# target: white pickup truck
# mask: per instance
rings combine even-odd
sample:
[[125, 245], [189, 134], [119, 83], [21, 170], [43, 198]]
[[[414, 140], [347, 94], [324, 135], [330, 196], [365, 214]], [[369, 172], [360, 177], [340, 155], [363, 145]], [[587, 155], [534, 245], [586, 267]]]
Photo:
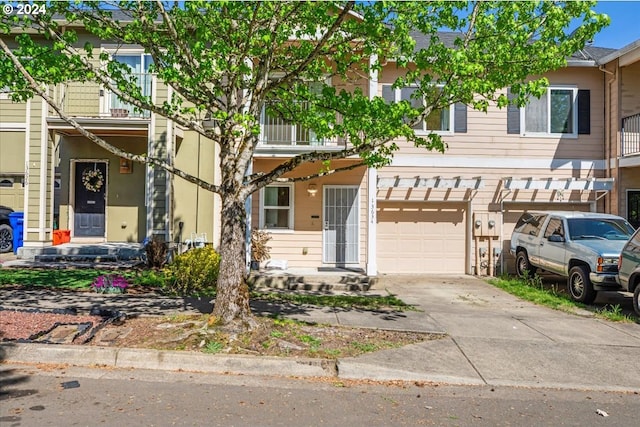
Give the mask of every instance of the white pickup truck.
[[598, 291], [621, 289], [616, 279], [618, 271], [618, 258], [623, 247], [634, 232], [633, 227], [624, 219], [615, 215], [579, 212], [545, 211], [547, 212], [526, 212], [520, 218], [511, 236], [510, 251], [516, 258], [516, 272], [519, 276], [532, 275], [539, 269], [560, 275], [567, 278], [567, 286], [569, 294], [573, 300], [589, 304], [595, 299]]

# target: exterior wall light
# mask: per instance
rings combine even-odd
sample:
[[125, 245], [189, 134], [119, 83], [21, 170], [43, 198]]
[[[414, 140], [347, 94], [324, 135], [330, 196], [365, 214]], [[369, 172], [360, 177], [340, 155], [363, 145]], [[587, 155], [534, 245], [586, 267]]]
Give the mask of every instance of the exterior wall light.
[[310, 197], [315, 197], [317, 193], [318, 190], [316, 185], [314, 184], [309, 184], [307, 191]]

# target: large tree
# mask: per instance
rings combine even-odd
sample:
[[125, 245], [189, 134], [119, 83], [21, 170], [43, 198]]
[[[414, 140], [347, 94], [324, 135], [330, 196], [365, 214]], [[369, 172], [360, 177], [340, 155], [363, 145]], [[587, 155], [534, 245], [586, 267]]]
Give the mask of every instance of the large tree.
[[[245, 201], [251, 194], [271, 183], [308, 179], [359, 166], [380, 167], [388, 163], [398, 146], [393, 142], [401, 137], [428, 150], [444, 151], [445, 145], [437, 135], [417, 137], [412, 126], [434, 111], [459, 102], [484, 112], [493, 103], [504, 108], [510, 101], [523, 105], [531, 94], [540, 95], [547, 81], [526, 79], [563, 66], [568, 56], [582, 48], [609, 19], [590, 10], [594, 2], [502, 2], [400, 1], [346, 2], [342, 1], [292, 2], [271, 1], [231, 2], [190, 1], [182, 3], [155, 1], [98, 2], [54, 2], [46, 4], [46, 12], [28, 15], [4, 15], [0, 23], [0, 87], [8, 87], [17, 101], [40, 95], [60, 116], [87, 138], [115, 155], [159, 167], [221, 196], [222, 218], [218, 291], [213, 314], [223, 323], [252, 323], [245, 276]], [[97, 82], [137, 109], [161, 115], [219, 145], [221, 182], [207, 182], [179, 170], [161, 159], [126, 153], [81, 126], [50, 97], [45, 87], [69, 81]], [[266, 105], [272, 113], [312, 130], [319, 138], [340, 138], [349, 142], [342, 151], [311, 151], [291, 157], [267, 173], [249, 173], [259, 134], [260, 115]], [[174, 97], [160, 104], [145, 95], [125, 65], [110, 60], [106, 53], [94, 58], [94, 46], [77, 36], [81, 30], [110, 43], [141, 45], [153, 59], [152, 72], [173, 89]], [[372, 97], [360, 90], [338, 90], [327, 82], [328, 77], [348, 82], [366, 79], [392, 61], [400, 72], [395, 86], [416, 85], [413, 102], [386, 103], [381, 97]], [[323, 164], [313, 175], [288, 179], [287, 173], [310, 161]], [[455, 40], [440, 38], [442, 30], [455, 33]], [[510, 86], [516, 97], [508, 101], [503, 89]], [[336, 159], [359, 159], [346, 165]]]

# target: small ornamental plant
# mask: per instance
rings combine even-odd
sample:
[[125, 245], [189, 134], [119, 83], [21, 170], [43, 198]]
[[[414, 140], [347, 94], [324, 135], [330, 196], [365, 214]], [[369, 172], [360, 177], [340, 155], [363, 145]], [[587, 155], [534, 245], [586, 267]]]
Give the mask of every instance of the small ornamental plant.
[[128, 282], [124, 277], [117, 275], [101, 275], [95, 279], [91, 285], [93, 290], [98, 293], [108, 293], [121, 294], [125, 293], [130, 284]]

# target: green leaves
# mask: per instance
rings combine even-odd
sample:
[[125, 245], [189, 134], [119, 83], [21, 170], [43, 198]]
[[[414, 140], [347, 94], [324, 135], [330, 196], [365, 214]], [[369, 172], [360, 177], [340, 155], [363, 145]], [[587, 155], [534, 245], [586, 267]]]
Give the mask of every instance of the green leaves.
[[[521, 106], [532, 96], [539, 96], [549, 82], [527, 79], [565, 65], [566, 59], [609, 22], [608, 17], [592, 12], [593, 2], [475, 1], [273, 2], [192, 1], [174, 5], [155, 2], [122, 1], [108, 9], [100, 2], [53, 2], [47, 5], [47, 14], [36, 19], [13, 16], [0, 16], [0, 33], [32, 77], [41, 84], [94, 81], [117, 90], [142, 106], [150, 106], [152, 101], [126, 67], [111, 60], [111, 55], [135, 45], [154, 58], [151, 69], [158, 81], [170, 86], [174, 96], [157, 98], [156, 111], [222, 145], [243, 159], [242, 167], [246, 168], [256, 145], [263, 109], [324, 139], [347, 140], [369, 166], [387, 165], [398, 146], [395, 141], [405, 140], [428, 150], [445, 151], [446, 145], [440, 135], [417, 133], [408, 120], [420, 121], [430, 113], [460, 102], [484, 112], [492, 106], [505, 107], [509, 102], [503, 88], [512, 86], [513, 102]], [[0, 87], [10, 87], [16, 100], [33, 96], [33, 91], [5, 53], [0, 53]], [[411, 99], [389, 104], [377, 96], [378, 86], [369, 94], [369, 75], [377, 71], [380, 82], [416, 87]], [[198, 125], [205, 116], [213, 120], [215, 130], [205, 130]], [[582, 24], [570, 34], [567, 29], [575, 20]], [[53, 15], [66, 17], [64, 22], [53, 19]]]

